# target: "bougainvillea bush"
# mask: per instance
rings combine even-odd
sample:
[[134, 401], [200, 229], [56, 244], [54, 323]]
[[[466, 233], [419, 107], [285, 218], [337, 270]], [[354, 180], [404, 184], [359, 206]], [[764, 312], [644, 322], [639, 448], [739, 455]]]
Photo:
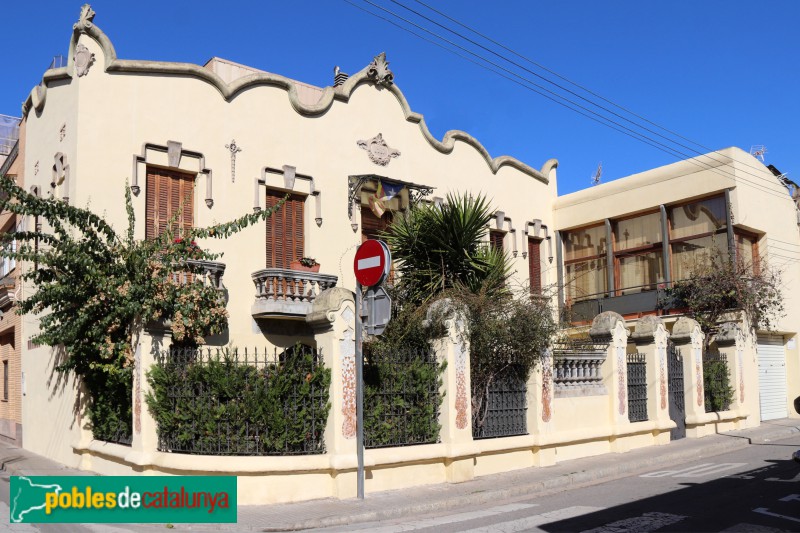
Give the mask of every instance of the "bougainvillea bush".
[[33, 291], [19, 303], [18, 313], [38, 315], [41, 330], [32, 338], [33, 342], [54, 347], [60, 356], [56, 370], [76, 374], [89, 394], [88, 415], [95, 439], [124, 441], [131, 433], [131, 390], [135, 343], [144, 325], [158, 320], [171, 326], [174, 341], [177, 345], [194, 346], [204, 343], [204, 336], [222, 332], [228, 323], [225, 304], [216, 288], [201, 282], [202, 267], [196, 261], [219, 259], [219, 254], [208, 253], [197, 245], [196, 240], [204, 238], [226, 238], [271, 215], [275, 208], [243, 216], [233, 221], [206, 228], [184, 229], [176, 239], [175, 218], [160, 236], [151, 240], [134, 239], [135, 218], [129, 187], [124, 187], [128, 229], [120, 235], [105, 219], [86, 208], [80, 208], [54, 198], [40, 198], [27, 192], [8, 178], [0, 176], [0, 209], [26, 218], [27, 229], [1, 236], [6, 243], [16, 239], [17, 247], [5, 246], [3, 255], [24, 262], [22, 278]]

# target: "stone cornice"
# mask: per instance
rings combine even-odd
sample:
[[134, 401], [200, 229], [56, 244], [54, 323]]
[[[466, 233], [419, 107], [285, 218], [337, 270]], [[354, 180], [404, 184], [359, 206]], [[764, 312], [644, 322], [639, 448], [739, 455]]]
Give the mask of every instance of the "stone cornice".
[[259, 86], [279, 87], [287, 91], [291, 106], [300, 115], [311, 117], [323, 114], [329, 110], [335, 100], [347, 103], [358, 85], [367, 83], [393, 94], [402, 108], [406, 121], [419, 125], [424, 138], [439, 152], [449, 154], [454, 148], [456, 141], [464, 142], [479, 152], [495, 175], [502, 167], [509, 166], [538, 180], [545, 184], [549, 184], [549, 172], [558, 166], [557, 160], [551, 159], [544, 164], [541, 170], [537, 170], [510, 156], [492, 157], [481, 143], [464, 131], [452, 130], [446, 132], [441, 142], [431, 134], [422, 115], [411, 110], [407, 100], [396, 84], [392, 83], [387, 86], [375, 79], [370, 65], [351, 77], [343, 84], [337, 87], [325, 87], [319, 101], [313, 104], [304, 104], [299, 98], [295, 81], [279, 75], [270, 73], [255, 73], [227, 83], [215, 73], [196, 64], [118, 59], [115, 49], [110, 40], [92, 20], [94, 13], [90, 7], [91, 16], [86, 22], [82, 11], [81, 21], [74, 26], [70, 47], [67, 67], [49, 70], [44, 75], [41, 84], [34, 88], [23, 105], [23, 117], [32, 109], [41, 112], [45, 105], [48, 82], [66, 78], [76, 79], [74, 60], [76, 48], [80, 35], [84, 34], [96, 41], [103, 51], [104, 59], [103, 72], [130, 74], [157, 74], [188, 77], [203, 81], [214, 87], [226, 101], [231, 102], [241, 91]]

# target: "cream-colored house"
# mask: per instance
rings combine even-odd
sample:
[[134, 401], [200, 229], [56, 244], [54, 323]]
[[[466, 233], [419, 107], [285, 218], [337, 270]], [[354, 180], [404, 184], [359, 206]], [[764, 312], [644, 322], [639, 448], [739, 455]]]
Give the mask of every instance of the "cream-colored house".
[[[612, 270], [578, 265], [577, 259], [599, 259], [605, 248], [577, 252], [573, 244], [609, 236], [589, 226], [620, 228], [628, 214], [644, 215], [630, 232], [657, 229], [661, 204], [668, 215], [681, 203], [708, 197], [709, 212], [735, 217], [725, 223], [744, 249], [765, 248], [769, 238], [798, 245], [795, 208], [789, 196], [759, 162], [736, 150], [722, 152], [728, 172], [755, 172], [772, 181], [756, 194], [742, 181], [680, 163], [559, 198], [556, 191], [556, 160], [544, 160], [533, 167], [507, 156], [492, 157], [477, 139], [457, 130], [437, 140], [407, 102], [383, 53], [350, 78], [338, 72], [332, 86], [320, 88], [217, 58], [200, 65], [117, 59], [112, 42], [94, 22], [94, 12], [85, 5], [71, 35], [67, 67], [48, 70], [25, 104], [25, 188], [77, 205], [101, 208], [114, 227], [125, 228], [124, 187], [132, 188], [138, 239], [158, 232], [183, 203], [181, 224], [201, 227], [269, 207], [288, 193], [290, 198], [277, 216], [228, 240], [200, 243], [224, 255], [219, 263], [206, 263], [207, 279], [224, 291], [230, 316], [228, 331], [209, 344], [285, 349], [300, 341], [320, 350], [332, 374], [324, 453], [294, 456], [237, 456], [176, 453], [159, 443], [156, 423], [143, 402], [148, 386], [143, 376], [155, 358], [154, 348], [170, 343], [158, 333], [145, 334], [137, 351], [133, 404], [134, 420], [130, 445], [93, 440], [81, 412], [81, 399], [75, 379], [55, 380], [56, 354], [49, 348], [27, 342], [38, 328], [34, 316], [21, 318], [22, 369], [29, 387], [21, 406], [26, 448], [61, 462], [105, 474], [154, 473], [229, 473], [239, 475], [239, 503], [260, 503], [355, 495], [354, 381], [354, 254], [361, 241], [386, 226], [391, 217], [421, 201], [438, 202], [449, 192], [486, 193], [496, 210], [490, 229], [490, 242], [510, 253], [515, 271], [512, 282], [535, 291], [558, 284], [561, 302], [592, 302], [597, 293], [609, 293], [595, 314], [636, 284], [638, 295], [672, 277], [630, 266], [624, 254], [610, 256], [625, 284], [608, 284]], [[522, 391], [519, 429], [500, 438], [474, 439], [470, 423], [468, 350], [454, 333], [437, 344], [436, 356], [449, 361], [443, 379], [444, 402], [439, 410], [440, 436], [435, 443], [366, 450], [367, 492], [431, 483], [464, 481], [477, 476], [643, 446], [667, 444], [677, 423], [670, 418], [666, 390], [667, 338], [684, 347], [684, 389], [686, 434], [695, 438], [717, 430], [756, 425], [765, 412], [758, 400], [757, 355], [752, 338], [733, 329], [730, 343], [720, 342], [720, 351], [727, 351], [733, 381], [745, 384], [726, 413], [706, 413], [695, 394], [703, 375], [694, 369], [702, 336], [694, 321], [638, 317], [639, 309], [590, 317], [593, 343], [583, 354], [550, 352]], [[632, 417], [628, 352], [641, 353], [647, 392]], [[789, 377], [798, 373], [797, 353], [793, 338], [797, 304], [791, 300], [782, 340]], [[317, 274], [296, 270], [291, 261], [313, 256], [322, 266]], [[678, 253], [677, 242], [641, 251], [646, 257]], [[385, 192], [385, 213], [373, 208], [378, 187]], [[798, 392], [798, 381], [787, 378], [787, 398]], [[758, 211], [765, 196], [779, 208]], [[794, 263], [785, 277], [790, 285], [798, 277]], [[578, 268], [592, 271], [591, 275], [572, 282]], [[718, 207], [721, 196], [733, 208]]]
[[629, 324], [642, 315], [659, 314], [669, 329], [680, 314], [659, 308], [659, 302], [670, 283], [691, 277], [692, 267], [714, 249], [728, 251], [753, 269], [764, 263], [781, 272], [786, 313], [773, 330], [744, 334], [742, 357], [757, 362], [758, 373], [745, 376], [744, 388], [754, 392], [748, 396], [748, 424], [795, 415], [792, 400], [800, 394], [797, 338], [800, 310], [798, 296], [800, 237], [798, 226], [797, 186], [783, 178], [780, 172], [738, 148], [729, 148], [669, 165], [557, 198], [554, 208], [559, 254], [559, 305], [569, 308], [575, 323], [590, 321], [600, 312], [613, 311], [624, 316]]

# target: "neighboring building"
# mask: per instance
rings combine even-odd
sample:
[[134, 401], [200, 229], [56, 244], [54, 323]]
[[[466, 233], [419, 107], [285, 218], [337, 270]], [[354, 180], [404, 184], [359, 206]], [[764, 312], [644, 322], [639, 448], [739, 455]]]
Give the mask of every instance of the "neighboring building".
[[798, 208], [794, 199], [798, 188], [751, 155], [737, 148], [727, 148], [557, 198], [554, 209], [563, 262], [558, 272], [560, 305], [567, 308], [574, 323], [588, 323], [602, 311], [615, 311], [631, 322], [644, 315], [660, 315], [670, 327], [681, 313], [663, 307], [665, 289], [673, 282], [690, 278], [694, 267], [703, 262], [713, 250], [727, 252], [755, 270], [763, 260], [782, 272], [786, 313], [773, 332], [759, 331], [751, 343], [747, 354], [760, 362], [757, 386], [760, 392], [760, 402], [751, 406], [753, 415], [762, 421], [794, 415], [791, 403], [800, 393], [800, 357], [796, 348], [800, 311], [798, 293], [800, 277], [800, 233], [798, 229]]
[[[147, 386], [143, 376], [162, 337], [143, 335], [137, 358], [132, 444], [94, 442], [81, 415], [82, 398], [75, 379], [57, 374], [57, 351], [30, 343], [37, 330], [37, 319], [26, 315], [13, 329], [29, 391], [21, 393], [26, 448], [61, 462], [106, 474], [204, 472], [240, 474], [240, 502], [257, 503], [353, 495], [355, 462], [353, 258], [357, 247], [419, 201], [440, 202], [448, 192], [486, 193], [496, 208], [486, 244], [510, 252], [515, 284], [538, 296], [554, 285], [560, 287], [558, 301], [587, 323], [602, 346], [574, 356], [547, 357], [521, 393], [521, 430], [504, 438], [474, 439], [470, 424], [468, 348], [453, 334], [436, 354], [447, 359], [439, 443], [368, 450], [369, 491], [448, 481], [453, 482], [502, 471], [669, 442], [675, 424], [666, 411], [664, 323], [654, 319], [658, 291], [687, 274], [686, 266], [716, 242], [757, 258], [776, 243], [794, 250], [799, 244], [795, 206], [785, 189], [760, 162], [734, 148], [719, 153], [714, 169], [699, 169], [689, 160], [558, 198], [554, 158], [536, 169], [508, 156], [492, 158], [478, 141], [461, 131], [449, 131], [442, 140], [435, 139], [399, 89], [383, 53], [350, 78], [338, 71], [332, 86], [320, 88], [217, 58], [201, 65], [119, 59], [110, 40], [93, 21], [94, 12], [85, 5], [72, 33], [66, 67], [50, 68], [26, 101], [18, 160], [26, 189], [80, 206], [101, 206], [115, 229], [125, 229], [124, 186], [132, 188], [137, 239], [156, 234], [182, 206], [181, 227], [203, 227], [271, 206], [288, 194], [288, 200], [274, 217], [231, 238], [199, 243], [224, 255], [220, 263], [206, 263], [208, 276], [226, 292], [229, 331], [207, 341], [213, 346], [263, 347], [282, 351], [300, 342], [320, 349], [333, 375], [324, 454], [295, 457], [233, 457], [174, 453], [158, 443], [154, 422], [143, 404]], [[748, 349], [739, 330], [729, 359], [739, 395], [726, 413], [703, 413], [698, 327], [687, 319], [664, 319], [675, 340], [688, 339], [694, 358], [684, 357], [687, 385], [686, 435], [697, 437], [717, 431], [757, 425], [762, 418], [785, 416], [789, 398], [799, 393], [797, 267], [792, 261], [786, 271], [788, 313], [779, 337], [758, 336]], [[660, 376], [645, 379], [651, 389], [643, 418], [631, 416], [626, 389], [626, 351], [633, 350], [634, 339], [653, 373], [661, 360]], [[764, 345], [784, 367], [781, 397], [759, 403], [755, 392], [781, 380], [758, 383], [754, 358], [769, 359]], [[302, 272], [291, 265], [306, 256], [321, 263], [320, 273]]]
[[[0, 390], [0, 440], [22, 446], [22, 398], [25, 393], [24, 375], [21, 370], [21, 318], [16, 312], [15, 303], [21, 290], [21, 283], [16, 263], [13, 259], [3, 258], [0, 263], [0, 363], [2, 367]], [[18, 185], [24, 185], [25, 136], [25, 121], [8, 117], [0, 116], [0, 150], [4, 155], [4, 159], [0, 158], [0, 174], [13, 178]], [[19, 217], [9, 212], [1, 212], [0, 217], [0, 232], [6, 234], [15, 232], [19, 224]]]
[[19, 137], [20, 119], [16, 117], [12, 117], [5, 115], [0, 115], [0, 167], [4, 166], [6, 161], [15, 149], [17, 141]]

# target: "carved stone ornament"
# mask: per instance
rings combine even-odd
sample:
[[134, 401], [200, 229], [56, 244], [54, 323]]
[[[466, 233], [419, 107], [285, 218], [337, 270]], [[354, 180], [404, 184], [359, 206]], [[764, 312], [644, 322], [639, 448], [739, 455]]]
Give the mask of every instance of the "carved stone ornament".
[[88, 72], [95, 60], [95, 54], [89, 51], [89, 49], [82, 44], [77, 44], [75, 54], [74, 61], [76, 72], [79, 77], [85, 76]]
[[367, 76], [377, 84], [389, 88], [393, 83], [393, 74], [389, 68], [385, 52], [382, 53], [374, 57], [373, 60], [368, 67]]
[[392, 158], [398, 157], [401, 155], [400, 151], [389, 147], [382, 137], [382, 133], [378, 133], [375, 137], [367, 140], [361, 140], [357, 141], [357, 145], [368, 152], [369, 157], [372, 162], [381, 166], [387, 166]]
[[81, 8], [80, 17], [78, 22], [73, 25], [73, 29], [82, 32], [80, 33], [85, 33], [87, 29], [91, 28], [93, 26], [92, 21], [95, 16], [95, 12], [89, 4], [84, 4]]

